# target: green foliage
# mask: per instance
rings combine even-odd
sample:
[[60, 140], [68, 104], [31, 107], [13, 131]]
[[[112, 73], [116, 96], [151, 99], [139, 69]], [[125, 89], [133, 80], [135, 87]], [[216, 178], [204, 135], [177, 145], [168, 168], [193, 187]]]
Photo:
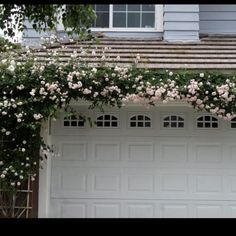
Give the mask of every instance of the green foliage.
[[[69, 116], [74, 113], [70, 106], [71, 100], [84, 100], [90, 102], [90, 109], [97, 108], [102, 110], [107, 106], [120, 108], [128, 102], [137, 103], [142, 103], [147, 106], [153, 106], [160, 102], [183, 100], [193, 105], [196, 109], [210, 112], [224, 119], [229, 120], [236, 116], [235, 75], [204, 71], [204, 72], [181, 71], [177, 72], [133, 67], [127, 68], [115, 64], [111, 67], [103, 66], [96, 68], [90, 67], [73, 56], [67, 63], [61, 63], [56, 56], [47, 55], [47, 63], [38, 61], [29, 50], [26, 54], [8, 53], [2, 53], [0, 66], [0, 184], [2, 188], [15, 191], [30, 175], [33, 181], [37, 172], [39, 161], [52, 152], [52, 148], [47, 146], [40, 135], [43, 120], [56, 117], [59, 111], [65, 110]], [[80, 115], [92, 126], [93, 122], [91, 118]]]
[[[0, 28], [3, 29], [5, 34], [11, 37], [15, 35], [16, 28], [17, 30], [22, 31], [26, 28], [26, 19], [31, 23], [33, 27], [37, 32], [46, 31], [52, 31], [56, 29], [57, 24], [61, 21], [66, 31], [70, 36], [74, 34], [78, 35], [80, 39], [88, 38], [92, 38], [92, 35], [89, 29], [94, 21], [96, 16], [96, 15], [91, 6], [87, 4], [36, 4], [38, 5], [30, 4], [2, 4], [0, 7]], [[13, 17], [16, 20], [13, 23]]]

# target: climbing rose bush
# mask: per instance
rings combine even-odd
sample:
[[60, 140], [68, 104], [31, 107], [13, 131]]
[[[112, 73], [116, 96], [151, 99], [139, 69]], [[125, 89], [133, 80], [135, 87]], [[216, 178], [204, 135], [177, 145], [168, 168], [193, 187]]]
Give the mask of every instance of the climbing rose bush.
[[141, 103], [146, 106], [154, 106], [159, 102], [166, 103], [170, 101], [185, 101], [191, 104], [195, 109], [207, 111], [225, 120], [230, 120], [236, 116], [235, 95], [235, 77], [234, 73], [226, 74], [203, 71], [202, 72], [161, 70], [138, 68], [135, 61], [135, 66], [123, 67], [116, 63], [110, 67], [103, 64], [96, 68], [85, 64], [79, 57], [76, 51], [72, 54], [71, 59], [65, 63], [60, 61], [57, 53], [53, 52], [46, 57], [46, 61], [41, 62], [29, 49], [25, 54], [14, 52], [3, 53], [0, 63], [0, 139], [0, 183], [3, 188], [17, 190], [28, 177], [34, 180], [42, 158], [47, 156], [53, 150], [45, 144], [40, 134], [42, 122], [52, 117], [56, 117], [57, 111], [68, 108], [71, 101], [85, 100], [91, 103], [90, 109], [97, 107], [102, 109], [106, 106], [116, 107], [120, 108], [128, 103]]

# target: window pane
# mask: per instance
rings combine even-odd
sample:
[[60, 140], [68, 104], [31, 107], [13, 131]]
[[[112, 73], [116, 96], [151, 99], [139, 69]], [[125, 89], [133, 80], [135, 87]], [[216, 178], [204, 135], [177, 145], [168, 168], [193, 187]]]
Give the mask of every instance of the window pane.
[[114, 4], [113, 7], [113, 11], [126, 11], [126, 4]]
[[140, 11], [140, 9], [141, 5], [132, 4], [128, 4], [128, 11]]
[[155, 11], [155, 5], [151, 4], [153, 5], [149, 4], [146, 4], [142, 5], [142, 11]]
[[113, 27], [126, 27], [126, 13], [114, 13], [113, 16]]
[[77, 121], [72, 121], [71, 124], [71, 126], [77, 126]]
[[154, 28], [154, 15], [156, 14], [152, 13], [143, 13], [142, 16], [142, 27], [147, 28]]
[[97, 13], [96, 23], [96, 27], [101, 27], [101, 28], [105, 27], [109, 27], [109, 13]]
[[64, 126], [69, 126], [70, 125], [69, 121], [64, 121]]
[[200, 128], [204, 127], [203, 126], [203, 123], [199, 123], [196, 125]]
[[136, 122], [131, 122], [130, 125], [132, 127], [136, 127]]
[[110, 120], [110, 115], [105, 115], [104, 118], [106, 120]]
[[140, 14], [138, 13], [128, 13], [128, 27], [140, 27]]
[[138, 118], [138, 120], [143, 120], [143, 116], [141, 115], [139, 115]]
[[96, 11], [104, 11], [102, 12], [106, 11], [104, 12], [109, 12], [109, 4], [96, 4]]
[[212, 123], [212, 127], [214, 128], [218, 128], [218, 123]]
[[171, 120], [174, 121], [178, 120], [177, 119], [177, 116], [171, 116]]
[[171, 123], [167, 122], [164, 122], [164, 127], [169, 127], [169, 124]]
[[144, 123], [143, 125], [143, 122], [138, 122], [138, 127], [143, 127]]

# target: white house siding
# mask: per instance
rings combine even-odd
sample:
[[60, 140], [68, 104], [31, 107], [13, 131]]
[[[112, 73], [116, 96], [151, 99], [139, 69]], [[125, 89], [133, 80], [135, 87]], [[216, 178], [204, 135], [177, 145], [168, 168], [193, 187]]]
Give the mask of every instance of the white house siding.
[[199, 5], [200, 12], [199, 16], [200, 20], [200, 33], [213, 34], [236, 34], [236, 4], [232, 5], [207, 5], [201, 4], [203, 5]]
[[171, 41], [195, 41], [199, 39], [199, 5], [183, 5], [177, 4], [179, 5], [164, 5], [164, 40]]

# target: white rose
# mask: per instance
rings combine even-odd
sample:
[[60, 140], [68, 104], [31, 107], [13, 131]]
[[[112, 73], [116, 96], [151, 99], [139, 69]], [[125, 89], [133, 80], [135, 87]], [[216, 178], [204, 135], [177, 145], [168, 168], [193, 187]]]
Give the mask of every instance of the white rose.
[[10, 130], [9, 132], [8, 130], [6, 133], [7, 136], [11, 134]]
[[2, 173], [0, 177], [2, 178], [5, 178], [5, 175], [3, 174]]
[[204, 77], [204, 73], [200, 73], [199, 75], [202, 79]]
[[14, 72], [15, 68], [13, 65], [11, 65], [7, 68], [10, 72]]

